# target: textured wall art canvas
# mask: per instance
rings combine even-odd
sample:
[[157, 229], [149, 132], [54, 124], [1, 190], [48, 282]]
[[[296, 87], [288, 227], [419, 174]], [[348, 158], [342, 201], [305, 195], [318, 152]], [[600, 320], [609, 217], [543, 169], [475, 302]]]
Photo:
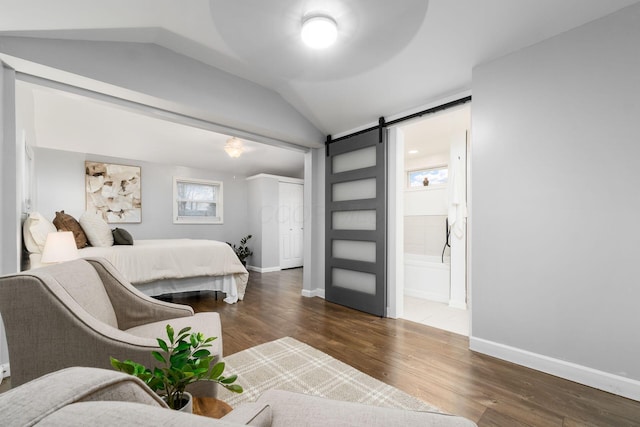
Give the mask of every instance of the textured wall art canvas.
[[128, 166], [99, 162], [85, 161], [86, 211], [101, 213], [104, 219], [109, 223], [141, 223], [141, 168], [137, 166]]

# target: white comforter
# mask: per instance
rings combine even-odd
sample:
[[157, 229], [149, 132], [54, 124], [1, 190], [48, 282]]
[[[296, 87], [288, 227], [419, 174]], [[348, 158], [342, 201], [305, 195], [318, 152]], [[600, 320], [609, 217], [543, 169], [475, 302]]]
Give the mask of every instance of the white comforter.
[[79, 250], [79, 256], [83, 258], [92, 257], [103, 257], [109, 261], [133, 284], [139, 284], [164, 279], [177, 279], [190, 277], [234, 275], [238, 292], [238, 299], [243, 300], [248, 278], [248, 273], [229, 245], [223, 242], [208, 240], [180, 239], [157, 239], [155, 240], [135, 240], [133, 245], [116, 245], [109, 247], [87, 247]]

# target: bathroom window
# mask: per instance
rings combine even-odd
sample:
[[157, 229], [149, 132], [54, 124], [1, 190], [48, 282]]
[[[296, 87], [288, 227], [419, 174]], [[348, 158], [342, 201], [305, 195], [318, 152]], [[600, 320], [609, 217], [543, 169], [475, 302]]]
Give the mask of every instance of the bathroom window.
[[407, 185], [409, 188], [428, 187], [446, 185], [448, 181], [448, 165], [438, 167], [422, 169], [410, 171], [407, 174]]
[[173, 222], [177, 224], [223, 224], [222, 193], [223, 183], [219, 181], [200, 180], [187, 178], [178, 178], [174, 177], [174, 218]]

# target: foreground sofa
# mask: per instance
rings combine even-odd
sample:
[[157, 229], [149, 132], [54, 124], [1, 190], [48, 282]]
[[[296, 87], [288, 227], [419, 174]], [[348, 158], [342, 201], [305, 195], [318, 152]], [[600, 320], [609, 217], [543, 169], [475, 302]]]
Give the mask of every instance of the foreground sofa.
[[[222, 334], [219, 314], [214, 312], [195, 313], [190, 306], [168, 303], [151, 298], [137, 290], [105, 258], [79, 259], [11, 275], [0, 277], [0, 312], [5, 325], [11, 368], [11, 383], [16, 386], [51, 372], [71, 366], [86, 366], [111, 369], [110, 356], [123, 360], [130, 359], [147, 366], [156, 366], [157, 362], [150, 352], [159, 349], [156, 339], [166, 337], [166, 325], [170, 324], [177, 331], [189, 325], [194, 332], [201, 332], [208, 337], [218, 337], [209, 349], [216, 357], [215, 361], [222, 357]], [[188, 389], [195, 395], [216, 397], [217, 383], [201, 381]]]
[[219, 420], [175, 411], [167, 408], [166, 404], [139, 379], [119, 372], [95, 368], [72, 367], [49, 374], [6, 392], [0, 395], [0, 423], [4, 426], [123, 426], [134, 425], [138, 427], [151, 426], [240, 426], [244, 425], [281, 427], [298, 426], [318, 427], [333, 426], [363, 426], [370, 427], [395, 426], [472, 427], [475, 423], [463, 418], [435, 413], [383, 408], [345, 402], [341, 402], [289, 392], [272, 390], [262, 395], [257, 402], [241, 405]]

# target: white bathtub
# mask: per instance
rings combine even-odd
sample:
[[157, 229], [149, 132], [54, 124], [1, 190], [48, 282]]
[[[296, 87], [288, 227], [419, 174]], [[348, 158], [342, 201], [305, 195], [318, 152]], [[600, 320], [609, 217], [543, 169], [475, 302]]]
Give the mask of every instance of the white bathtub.
[[404, 265], [405, 269], [404, 274], [405, 279], [404, 294], [408, 296], [420, 298], [443, 303], [449, 303], [450, 295], [450, 258], [445, 256], [443, 264], [439, 256], [428, 256], [404, 253]]

